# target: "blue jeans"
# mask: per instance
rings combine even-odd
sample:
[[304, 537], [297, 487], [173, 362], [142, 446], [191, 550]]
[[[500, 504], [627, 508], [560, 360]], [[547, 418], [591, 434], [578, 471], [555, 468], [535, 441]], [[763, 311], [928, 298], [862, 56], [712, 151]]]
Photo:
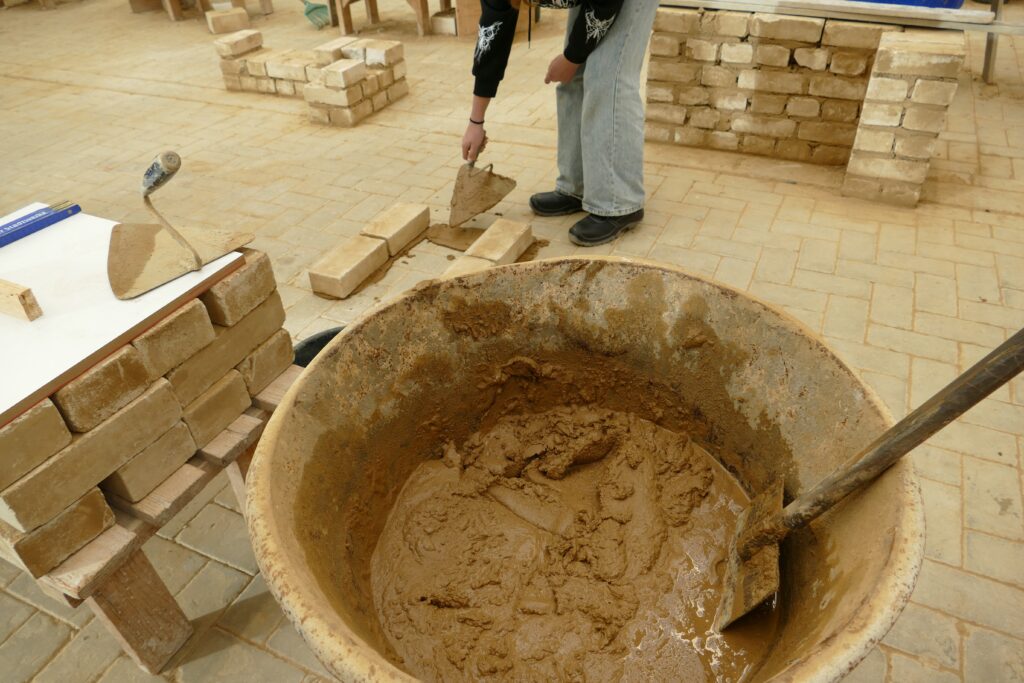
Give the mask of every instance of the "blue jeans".
[[[643, 180], [644, 110], [640, 92], [640, 75], [659, 0], [626, 0], [614, 24], [569, 83], [559, 85], [556, 89], [558, 125], [558, 177], [556, 188], [559, 192], [581, 199], [585, 211], [601, 216], [619, 216], [633, 213], [643, 207], [645, 197]], [[580, 7], [570, 10], [568, 27], [572, 27], [580, 12]]]

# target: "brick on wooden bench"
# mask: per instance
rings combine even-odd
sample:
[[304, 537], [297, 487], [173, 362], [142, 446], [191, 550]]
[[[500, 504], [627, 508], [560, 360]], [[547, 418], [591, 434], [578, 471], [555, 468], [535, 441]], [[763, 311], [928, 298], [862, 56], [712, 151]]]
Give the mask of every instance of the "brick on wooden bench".
[[0, 429], [0, 453], [3, 453], [3, 465], [0, 469], [0, 490], [4, 489], [47, 459], [68, 445], [71, 441], [72, 437], [58, 410], [49, 399], [45, 399]]
[[162, 376], [185, 361], [215, 340], [215, 333], [207, 309], [200, 300], [193, 300], [132, 341], [132, 345], [138, 351], [149, 370], [151, 378]]
[[261, 417], [262, 413], [252, 414], [255, 410], [251, 409], [238, 417], [224, 430], [208, 444], [199, 450], [199, 455], [212, 464], [224, 467], [235, 461], [241, 454], [255, 444], [261, 435], [265, 426], [265, 419]]
[[292, 365], [254, 398], [254, 405], [258, 408], [267, 412], [272, 413], [280, 403], [287, 391], [298, 378], [305, 369], [297, 365]]
[[140, 500], [186, 462], [196, 451], [196, 446], [188, 426], [180, 420], [153, 443], [104, 480], [101, 485], [104, 491], [132, 501]]
[[183, 419], [191, 432], [196, 446], [200, 448], [206, 445], [251, 405], [251, 399], [241, 376], [236, 370], [232, 369], [223, 377], [183, 409]]
[[211, 321], [215, 324], [223, 326], [231, 326], [236, 324], [267, 298], [276, 287], [276, 283], [269, 257], [265, 253], [253, 250], [243, 249], [245, 265], [223, 279], [201, 295], [200, 299], [207, 308]]
[[53, 396], [53, 400], [70, 428], [76, 432], [88, 432], [144, 392], [150, 384], [150, 373], [137, 350], [132, 345], [126, 345], [98, 363], [57, 391]]
[[291, 338], [287, 331], [282, 329], [258, 347], [236, 367], [243, 379], [250, 395], [255, 396], [292, 364], [294, 359], [294, 353]]

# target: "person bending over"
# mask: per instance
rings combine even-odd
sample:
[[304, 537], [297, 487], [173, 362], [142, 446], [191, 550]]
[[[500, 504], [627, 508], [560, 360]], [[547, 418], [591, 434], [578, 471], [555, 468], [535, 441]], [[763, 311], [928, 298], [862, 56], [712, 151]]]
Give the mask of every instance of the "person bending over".
[[[529, 199], [532, 210], [539, 216], [560, 216], [584, 211], [589, 214], [569, 229], [570, 240], [579, 245], [592, 246], [607, 243], [642, 221], [644, 200], [643, 172], [644, 114], [640, 90], [640, 74], [659, 0], [540, 0], [537, 5], [570, 10], [563, 53], [551, 60], [544, 83], [557, 82], [558, 176], [554, 191], [535, 194]], [[482, 11], [473, 61], [474, 93], [470, 118], [462, 143], [463, 159], [474, 162], [487, 141], [484, 126], [486, 110], [504, 76], [518, 20], [519, 0], [481, 0]]]

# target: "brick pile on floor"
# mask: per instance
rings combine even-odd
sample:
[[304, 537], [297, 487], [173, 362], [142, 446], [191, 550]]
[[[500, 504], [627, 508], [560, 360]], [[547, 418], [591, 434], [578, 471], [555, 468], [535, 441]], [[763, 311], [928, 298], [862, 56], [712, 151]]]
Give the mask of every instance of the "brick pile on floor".
[[192, 459], [204, 457], [204, 449], [215, 450], [218, 438], [251, 408], [253, 398], [293, 363], [290, 335], [282, 328], [285, 315], [268, 256], [258, 251], [244, 250], [244, 265], [208, 290], [0, 429], [0, 556], [37, 577], [44, 576], [115, 524], [112, 506], [129, 512]]
[[335, 39], [308, 51], [292, 50], [273, 50], [263, 47], [261, 32], [253, 30], [241, 30], [214, 41], [227, 90], [257, 92], [304, 98], [308, 104], [310, 118], [317, 123], [350, 127], [408, 94], [403, 46], [401, 42], [347, 37]]
[[[396, 204], [377, 215], [358, 235], [349, 238], [329, 252], [308, 270], [310, 286], [315, 293], [332, 298], [344, 299], [354, 293], [366, 279], [416, 241], [429, 227], [429, 206], [417, 204]], [[534, 241], [530, 225], [498, 218], [446, 271], [441, 277], [453, 277], [491, 266], [515, 262]]]

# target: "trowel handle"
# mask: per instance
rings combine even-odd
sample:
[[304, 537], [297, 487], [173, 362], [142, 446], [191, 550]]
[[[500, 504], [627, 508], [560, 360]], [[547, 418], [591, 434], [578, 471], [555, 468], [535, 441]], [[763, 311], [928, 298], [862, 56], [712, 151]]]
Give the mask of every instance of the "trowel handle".
[[853, 465], [834, 472], [819, 482], [814, 488], [795, 499], [778, 514], [768, 519], [762, 527], [750, 529], [738, 545], [741, 557], [750, 557], [756, 549], [782, 539], [792, 530], [803, 526], [832, 507], [849, 494], [874, 479], [902, 457], [1024, 370], [1024, 330], [1023, 328], [936, 394], [880, 436], [856, 457]]

